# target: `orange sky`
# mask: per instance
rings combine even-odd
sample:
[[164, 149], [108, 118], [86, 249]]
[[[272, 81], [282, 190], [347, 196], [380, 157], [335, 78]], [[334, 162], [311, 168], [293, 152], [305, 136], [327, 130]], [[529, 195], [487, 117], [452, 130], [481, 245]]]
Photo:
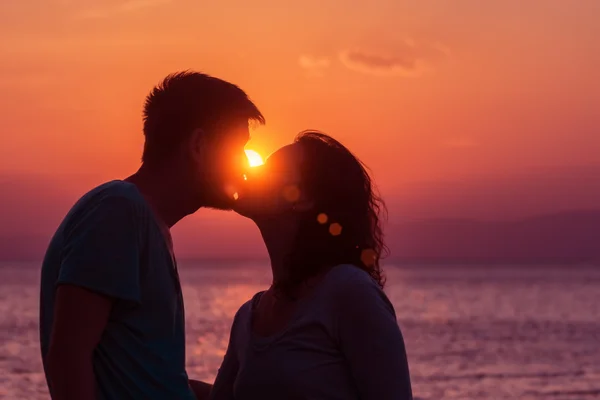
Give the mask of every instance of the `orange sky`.
[[52, 175], [93, 174], [105, 179], [126, 176], [138, 166], [142, 143], [141, 110], [145, 94], [167, 73], [191, 67], [237, 83], [257, 102], [267, 119], [267, 125], [255, 132], [249, 146], [265, 155], [291, 140], [298, 131], [308, 128], [322, 129], [344, 142], [372, 168], [384, 195], [409, 182], [461, 179], [468, 175], [509, 174], [535, 167], [599, 166], [600, 159], [600, 2], [596, 0], [493, 1], [311, 0], [296, 2], [270, 0], [205, 2], [196, 0], [25, 0], [0, 2], [0, 175], [39, 173]]
[[321, 128], [345, 142], [374, 169], [382, 186], [391, 186], [393, 181], [432, 179], [473, 171], [498, 171], [530, 165], [562, 165], [597, 163], [600, 146], [598, 105], [600, 101], [600, 27], [593, 24], [600, 19], [600, 2], [595, 0], [561, 1], [432, 1], [422, 2], [391, 0], [355, 1], [350, 8], [347, 1], [243, 1], [211, 2], [163, 0], [32, 0], [0, 3], [0, 120], [3, 126], [0, 141], [0, 171], [99, 172], [108, 176], [126, 175], [137, 166], [142, 141], [140, 111], [145, 93], [165, 74], [182, 68], [198, 69], [235, 82], [249, 93], [267, 116], [268, 125], [254, 134], [251, 146], [266, 154], [288, 141], [302, 128]]

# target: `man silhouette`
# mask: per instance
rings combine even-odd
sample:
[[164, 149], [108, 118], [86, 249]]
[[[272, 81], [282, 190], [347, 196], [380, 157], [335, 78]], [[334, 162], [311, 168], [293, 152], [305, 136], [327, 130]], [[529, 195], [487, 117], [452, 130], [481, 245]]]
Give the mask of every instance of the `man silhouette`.
[[244, 92], [235, 85], [201, 73], [187, 71], [170, 75], [147, 96], [144, 108], [144, 127], [145, 142], [140, 170], [127, 179], [108, 182], [88, 192], [73, 206], [52, 238], [42, 266], [40, 309], [40, 333], [43, 364], [52, 399], [184, 399], [203, 398], [210, 389], [210, 385], [188, 380], [185, 368], [185, 340], [183, 300], [169, 229], [181, 219], [203, 207], [229, 209], [233, 201], [233, 193], [247, 163], [243, 148], [249, 138], [249, 122], [264, 123], [264, 117]]

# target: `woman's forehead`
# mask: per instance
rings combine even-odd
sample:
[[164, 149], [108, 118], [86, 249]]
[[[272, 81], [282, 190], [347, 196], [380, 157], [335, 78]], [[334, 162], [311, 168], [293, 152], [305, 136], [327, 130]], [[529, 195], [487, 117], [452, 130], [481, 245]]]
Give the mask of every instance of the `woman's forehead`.
[[302, 160], [302, 148], [296, 144], [291, 144], [283, 147], [279, 149], [273, 153], [267, 158], [266, 163], [271, 166], [281, 167], [290, 166], [295, 166], [299, 165]]

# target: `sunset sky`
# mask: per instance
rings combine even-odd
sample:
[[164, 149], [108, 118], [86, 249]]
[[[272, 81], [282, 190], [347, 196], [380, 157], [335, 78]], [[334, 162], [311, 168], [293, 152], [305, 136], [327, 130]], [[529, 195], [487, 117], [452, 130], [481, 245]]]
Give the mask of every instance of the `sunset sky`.
[[[138, 167], [142, 144], [141, 109], [145, 94], [167, 73], [192, 68], [229, 80], [241, 86], [262, 109], [268, 124], [254, 132], [249, 147], [265, 155], [288, 142], [302, 129], [317, 128], [341, 140], [370, 166], [389, 204], [400, 202], [405, 185], [493, 177], [501, 179], [531, 171], [600, 167], [600, 19], [599, 0], [461, 0], [449, 1], [355, 0], [255, 1], [144, 0], [25, 0], [0, 2], [0, 178], [41, 175], [76, 182], [75, 176], [93, 176], [89, 183], [128, 175]], [[0, 211], [0, 220], [7, 217], [7, 209]]]

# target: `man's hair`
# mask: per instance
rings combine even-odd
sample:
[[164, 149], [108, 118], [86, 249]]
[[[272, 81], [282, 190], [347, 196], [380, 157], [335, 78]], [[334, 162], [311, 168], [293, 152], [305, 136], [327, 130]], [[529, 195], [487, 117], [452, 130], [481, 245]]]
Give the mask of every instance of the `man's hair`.
[[203, 129], [208, 135], [219, 128], [227, 128], [229, 123], [234, 123], [243, 120], [264, 124], [265, 120], [261, 113], [244, 91], [234, 84], [225, 81], [202, 73], [191, 71], [185, 71], [172, 74], [168, 76], [150, 92], [146, 98], [143, 113], [145, 143], [141, 162], [148, 163], [155, 163], [160, 162], [170, 155], [185, 138], [195, 129]]

